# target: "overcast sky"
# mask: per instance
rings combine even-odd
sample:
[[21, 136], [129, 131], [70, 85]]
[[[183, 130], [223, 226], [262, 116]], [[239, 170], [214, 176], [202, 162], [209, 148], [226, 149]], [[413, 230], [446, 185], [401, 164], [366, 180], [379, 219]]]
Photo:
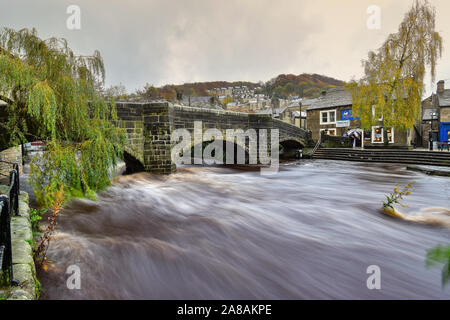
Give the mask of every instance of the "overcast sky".
[[[74, 51], [83, 54], [89, 54], [98, 49], [105, 60], [107, 85], [123, 83], [130, 93], [148, 83], [158, 85], [199, 81], [230, 80], [266, 81], [281, 73], [317, 73], [347, 81], [362, 75], [361, 60], [367, 56], [367, 52], [378, 48], [390, 33], [395, 32], [405, 13], [411, 6], [413, 0], [187, 0], [22, 0], [0, 0], [0, 25], [14, 28], [35, 27], [42, 38], [54, 36], [67, 38]], [[431, 0], [437, 11], [437, 29], [444, 38], [444, 53], [437, 70], [437, 79], [449, 79], [446, 86], [450, 87], [450, 50], [445, 50], [450, 44], [450, 0]], [[81, 30], [69, 30], [65, 24], [70, 15], [66, 13], [68, 5], [77, 4], [81, 10]], [[371, 4], [381, 7], [381, 28], [377, 30], [367, 28], [367, 9]], [[431, 80], [427, 80], [428, 93]]]

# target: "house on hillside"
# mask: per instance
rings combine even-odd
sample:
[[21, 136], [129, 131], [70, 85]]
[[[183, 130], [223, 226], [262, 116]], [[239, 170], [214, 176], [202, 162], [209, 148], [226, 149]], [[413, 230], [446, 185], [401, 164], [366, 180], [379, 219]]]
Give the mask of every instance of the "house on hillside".
[[277, 108], [275, 107], [268, 107], [264, 109], [256, 111], [255, 113], [258, 114], [265, 114], [272, 115], [273, 118], [288, 122], [287, 120], [288, 120], [287, 108], [286, 106], [284, 107]]
[[[306, 128], [306, 110], [317, 100], [315, 99], [305, 99], [300, 98], [293, 100], [287, 107], [287, 109], [288, 117], [286, 122], [288, 122], [296, 126], [301, 126], [302, 128]], [[300, 122], [301, 119], [301, 124]]]
[[[360, 138], [358, 144], [370, 147], [384, 147], [384, 130], [381, 118], [378, 125], [372, 126], [371, 130], [364, 130], [360, 129], [360, 118], [356, 115], [352, 115], [352, 94], [343, 88], [331, 88], [323, 92], [310, 107], [306, 109], [307, 115], [307, 129], [311, 130], [313, 139], [318, 140], [322, 131], [327, 135], [344, 136], [353, 130], [357, 131]], [[386, 134], [389, 146], [403, 147], [412, 145], [417, 137], [415, 130], [410, 129], [406, 131], [402, 131], [396, 128], [386, 128]]]

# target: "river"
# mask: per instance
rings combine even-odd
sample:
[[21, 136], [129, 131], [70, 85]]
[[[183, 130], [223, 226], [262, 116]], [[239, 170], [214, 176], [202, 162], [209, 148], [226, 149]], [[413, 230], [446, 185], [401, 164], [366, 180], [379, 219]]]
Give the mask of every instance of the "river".
[[[181, 168], [173, 175], [163, 177], [142, 173], [115, 178], [114, 185], [98, 196], [98, 201], [73, 200], [59, 217], [57, 231], [48, 252], [51, 267], [38, 273], [43, 287], [42, 299], [450, 299], [450, 284], [444, 289], [441, 284], [441, 268], [425, 268], [426, 251], [436, 245], [450, 243], [450, 227], [398, 220], [382, 214], [379, 210], [386, 194], [398, 184], [403, 185], [416, 180], [412, 193], [404, 202], [410, 206], [400, 210], [410, 216], [422, 215], [421, 210], [431, 207], [450, 208], [450, 179], [408, 171], [401, 164], [379, 164], [321, 160], [305, 160], [300, 162], [282, 164], [277, 175], [262, 176], [259, 172], [217, 167]], [[379, 266], [381, 273], [381, 289], [369, 290], [366, 284], [370, 264]], [[71, 265], [79, 266], [82, 289], [68, 289], [66, 269]]]

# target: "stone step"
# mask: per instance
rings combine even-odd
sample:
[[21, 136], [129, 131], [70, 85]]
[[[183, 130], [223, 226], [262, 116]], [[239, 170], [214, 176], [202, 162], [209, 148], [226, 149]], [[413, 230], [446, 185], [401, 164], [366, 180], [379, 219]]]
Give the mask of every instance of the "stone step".
[[321, 152], [317, 152], [313, 155], [316, 156], [329, 156], [352, 157], [359, 157], [382, 158], [394, 158], [417, 159], [426, 159], [433, 160], [450, 161], [450, 157], [430, 155], [426, 155], [404, 154], [373, 154], [351, 153], [347, 153]]
[[353, 151], [348, 151], [328, 150], [320, 149], [316, 151], [315, 155], [340, 155], [345, 156], [349, 155], [354, 156], [359, 156], [380, 157], [378, 156], [387, 157], [401, 157], [410, 158], [408, 157], [417, 158], [424, 158], [435, 159], [450, 160], [450, 154], [443, 154], [428, 152], [415, 153], [405, 152], [363, 152], [359, 151], [351, 152]]
[[313, 157], [316, 159], [325, 159], [336, 160], [353, 161], [370, 162], [393, 163], [418, 164], [424, 165], [443, 166], [450, 166], [450, 152], [446, 153], [437, 151], [432, 152], [424, 151], [393, 150], [391, 149], [366, 150], [335, 148], [323, 148], [317, 150]]
[[317, 152], [329, 151], [334, 152], [357, 153], [361, 153], [384, 154], [388, 154], [393, 153], [398, 154], [400, 153], [405, 154], [409, 154], [432, 155], [436, 155], [449, 156], [450, 158], [450, 152], [446, 150], [444, 151], [420, 151], [410, 150], [412, 151], [399, 149], [398, 150], [386, 149], [363, 149], [365, 150], [357, 149], [335, 148], [320, 148], [316, 150], [318, 151]]
[[314, 159], [323, 159], [330, 160], [349, 161], [364, 162], [385, 163], [392, 163], [413, 164], [427, 165], [436, 166], [449, 166], [450, 168], [450, 164], [438, 162], [422, 161], [411, 160], [399, 159], [361, 159], [351, 158], [331, 157], [314, 157]]

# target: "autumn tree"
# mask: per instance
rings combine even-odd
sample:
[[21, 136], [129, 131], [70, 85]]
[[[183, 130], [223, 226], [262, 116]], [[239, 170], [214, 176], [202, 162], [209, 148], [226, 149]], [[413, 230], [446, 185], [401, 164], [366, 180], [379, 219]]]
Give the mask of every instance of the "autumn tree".
[[7, 102], [6, 112], [7, 118], [6, 122], [0, 122], [2, 129], [1, 148], [12, 146], [28, 141], [43, 140], [47, 142], [47, 149], [41, 157], [35, 157], [31, 166], [31, 180], [38, 202], [45, 207], [50, 207], [53, 201], [51, 194], [64, 187], [66, 197], [88, 195], [93, 195], [94, 191], [101, 189], [110, 183], [109, 172], [116, 164], [121, 155], [125, 139], [124, 133], [111, 122], [117, 120], [114, 105], [103, 98], [96, 88], [104, 82], [104, 65], [100, 53], [96, 50], [92, 56], [77, 55], [70, 49], [66, 40], [57, 38], [42, 39], [38, 37], [36, 30], [23, 29], [18, 31], [8, 28], [0, 30], [0, 99]]
[[160, 94], [158, 88], [157, 88], [152, 85], [147, 83], [142, 90], [137, 90], [136, 93], [139, 96], [147, 100], [159, 99], [160, 98]]
[[174, 101], [176, 97], [176, 91], [172, 87], [168, 87], [161, 90], [160, 89], [160, 94], [161, 98], [166, 100], [169, 101]]
[[227, 104], [233, 102], [233, 98], [229, 96], [227, 96], [222, 100], [222, 104], [225, 108]]
[[121, 82], [119, 85], [113, 85], [104, 90], [103, 91], [103, 95], [106, 97], [118, 98], [120, 99], [125, 98], [127, 97], [127, 93], [126, 88]]
[[194, 89], [190, 87], [187, 87], [184, 91], [184, 96], [188, 97], [189, 105], [190, 107], [191, 103], [191, 97], [195, 95], [196, 93]]
[[[352, 81], [348, 86], [353, 98], [353, 114], [358, 114], [361, 119], [361, 126], [366, 129], [378, 124], [382, 123], [383, 128], [395, 127], [401, 130], [412, 128], [420, 113], [420, 107], [426, 70], [428, 68], [434, 82], [436, 62], [442, 53], [442, 38], [435, 30], [435, 9], [426, 1], [416, 0], [405, 16], [399, 27], [398, 32], [389, 35], [387, 39], [376, 52], [369, 52], [367, 60], [363, 60], [364, 76], [358, 81]], [[386, 130], [384, 130], [385, 142], [387, 144]]]

